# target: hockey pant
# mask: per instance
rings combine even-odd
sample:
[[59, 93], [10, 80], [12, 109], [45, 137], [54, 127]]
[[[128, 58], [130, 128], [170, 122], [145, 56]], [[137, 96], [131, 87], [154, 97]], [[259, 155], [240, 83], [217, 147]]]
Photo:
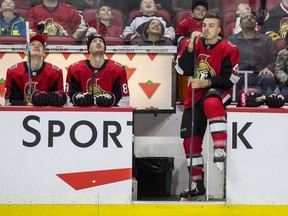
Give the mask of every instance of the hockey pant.
[[[222, 102], [219, 97], [214, 95], [206, 98], [202, 101], [197, 102], [194, 107], [194, 132], [193, 136], [192, 159], [192, 180], [194, 181], [202, 179], [203, 166], [204, 164], [202, 153], [202, 144], [207, 125], [207, 119], [214, 144], [214, 148], [220, 148], [224, 149], [227, 139], [227, 130], [226, 113], [225, 108]], [[183, 113], [181, 127], [181, 137], [184, 138], [183, 143], [187, 161], [188, 169], [190, 165], [190, 148], [191, 138], [192, 116], [192, 108], [189, 109], [185, 109]]]

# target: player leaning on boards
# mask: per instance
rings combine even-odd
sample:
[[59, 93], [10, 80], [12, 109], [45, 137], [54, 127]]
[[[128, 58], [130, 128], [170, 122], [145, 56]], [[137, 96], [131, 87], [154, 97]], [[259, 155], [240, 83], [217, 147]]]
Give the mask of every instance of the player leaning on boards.
[[99, 106], [118, 106], [125, 107], [129, 106], [130, 97], [125, 66], [112, 60], [103, 58], [106, 50], [106, 46], [104, 38], [101, 35], [93, 34], [87, 38], [87, 49], [90, 55], [90, 60], [81, 60], [69, 66], [66, 81], [66, 90], [73, 105], [78, 106], [90, 106], [94, 105]]
[[30, 43], [27, 43], [26, 50], [24, 51], [27, 56], [27, 61], [17, 63], [10, 67], [7, 71], [5, 85], [5, 105], [20, 106], [28, 105], [43, 106], [61, 106], [66, 104], [67, 97], [63, 90], [63, 77], [62, 70], [56, 66], [50, 63], [44, 61], [46, 41], [42, 36], [37, 35], [29, 39]]
[[188, 87], [184, 104], [184, 109], [181, 126], [181, 136], [184, 140], [183, 144], [187, 160], [189, 170], [192, 177], [189, 180], [189, 190], [183, 192], [179, 195], [183, 198], [193, 199], [206, 193], [204, 182], [202, 147], [203, 138], [206, 130], [207, 120], [209, 125], [214, 145], [214, 162], [219, 169], [222, 170], [226, 156], [225, 148], [227, 139], [227, 127], [225, 107], [231, 102], [231, 88], [239, 79], [237, 72], [240, 56], [238, 48], [230, 42], [219, 39], [218, 35], [221, 31], [221, 19], [215, 14], [208, 11], [203, 20], [202, 33], [198, 32], [192, 32], [190, 41], [187, 41], [184, 45], [177, 58], [175, 68], [180, 75], [192, 76]]

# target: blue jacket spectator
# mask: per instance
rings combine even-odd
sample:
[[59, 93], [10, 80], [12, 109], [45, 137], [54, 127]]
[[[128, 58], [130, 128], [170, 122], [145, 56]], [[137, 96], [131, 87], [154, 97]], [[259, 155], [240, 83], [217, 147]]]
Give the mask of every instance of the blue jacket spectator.
[[21, 36], [25, 36], [26, 34], [25, 20], [21, 17], [15, 12], [15, 2], [12, 0], [5, 0], [1, 2], [1, 6], [0, 25], [0, 35], [4, 35]]

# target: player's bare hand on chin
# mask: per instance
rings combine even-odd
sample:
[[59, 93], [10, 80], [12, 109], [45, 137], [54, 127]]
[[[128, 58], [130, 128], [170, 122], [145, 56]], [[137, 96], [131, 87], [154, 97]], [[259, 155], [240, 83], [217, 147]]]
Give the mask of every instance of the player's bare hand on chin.
[[196, 37], [196, 39], [195, 43], [196, 43], [198, 39], [202, 36], [202, 33], [198, 31], [194, 31], [191, 35], [191, 39], [188, 47], [189, 47], [193, 49], [194, 47], [194, 41]]
[[192, 88], [196, 89], [201, 88], [206, 88], [210, 86], [211, 86], [211, 82], [210, 79], [206, 79], [202, 80], [198, 78], [192, 78], [191, 80]]

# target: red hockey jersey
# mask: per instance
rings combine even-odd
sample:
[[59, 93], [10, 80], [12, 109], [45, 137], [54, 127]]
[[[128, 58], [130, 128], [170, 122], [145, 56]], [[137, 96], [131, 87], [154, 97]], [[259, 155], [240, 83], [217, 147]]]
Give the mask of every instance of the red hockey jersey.
[[76, 8], [70, 5], [66, 4], [60, 2], [56, 8], [52, 11], [51, 11], [42, 4], [37, 5], [30, 10], [29, 15], [29, 20], [30, 28], [35, 32], [39, 34], [39, 24], [43, 24], [50, 20], [57, 23], [61, 26], [62, 26], [64, 31], [64, 35], [72, 36], [76, 31], [85, 33], [84, 32], [88, 29], [87, 28], [86, 24], [83, 18], [83, 16], [81, 16]]
[[[30, 97], [30, 90], [28, 70], [27, 63], [25, 62], [20, 62], [10, 67], [7, 71], [5, 85], [5, 105], [25, 105], [26, 97]], [[56, 66], [46, 62], [44, 62], [41, 68], [37, 71], [31, 71], [32, 87], [33, 90], [43, 91], [49, 94], [51, 92], [61, 90], [63, 91], [63, 77], [62, 70]]]
[[[194, 56], [195, 52], [189, 53], [187, 50], [190, 41], [187, 41], [183, 48], [180, 52], [177, 58], [175, 67], [177, 72], [182, 75], [191, 76], [201, 79], [211, 79], [212, 88], [219, 88], [225, 90], [226, 95], [227, 94], [231, 93], [231, 87], [240, 79], [237, 72], [240, 59], [240, 54], [238, 49], [235, 45], [230, 42], [226, 40], [220, 40], [214, 45], [205, 46], [205, 40], [206, 39], [202, 38], [196, 42], [196, 74], [194, 74]], [[191, 81], [188, 87], [184, 104], [185, 109], [191, 108], [192, 102], [192, 92]], [[209, 88], [205, 88], [195, 89], [195, 103], [200, 100], [203, 96], [211, 87]]]
[[126, 71], [124, 66], [112, 60], [106, 59], [104, 64], [99, 68], [95, 68], [91, 66], [89, 60], [83, 60], [75, 63], [69, 66], [67, 75], [66, 84], [66, 90], [71, 100], [75, 93], [80, 92], [88, 92], [96, 94], [104, 91], [113, 93], [116, 99], [116, 103], [120, 106], [128, 106], [130, 97], [127, 79]]

